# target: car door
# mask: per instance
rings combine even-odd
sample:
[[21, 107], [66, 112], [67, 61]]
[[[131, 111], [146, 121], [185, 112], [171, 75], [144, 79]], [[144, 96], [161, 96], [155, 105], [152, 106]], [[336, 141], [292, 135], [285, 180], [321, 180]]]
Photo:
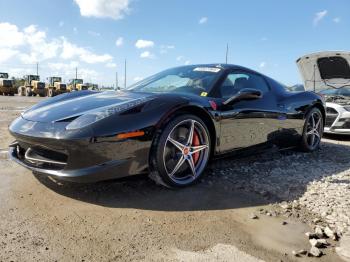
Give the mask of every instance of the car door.
[[220, 149], [222, 153], [237, 149], [265, 143], [273, 139], [274, 135], [278, 130], [278, 118], [279, 114], [275, 94], [268, 84], [264, 77], [255, 73], [246, 71], [237, 70], [229, 73], [223, 82], [220, 87], [220, 91], [222, 102], [239, 93], [243, 89], [256, 89], [262, 92], [262, 97], [254, 100], [240, 100], [226, 105], [222, 105], [220, 115], [221, 130]]

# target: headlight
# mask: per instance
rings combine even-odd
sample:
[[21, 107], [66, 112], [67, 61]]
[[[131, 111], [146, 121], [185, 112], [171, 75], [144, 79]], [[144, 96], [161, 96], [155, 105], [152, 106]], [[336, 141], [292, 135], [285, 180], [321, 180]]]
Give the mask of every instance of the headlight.
[[73, 130], [83, 128], [96, 122], [115, 114], [120, 113], [142, 104], [152, 99], [153, 98], [140, 98], [142, 99], [137, 99], [126, 103], [113, 106], [109, 106], [97, 109], [87, 112], [83, 115], [77, 118], [70, 123], [66, 126], [66, 130]]

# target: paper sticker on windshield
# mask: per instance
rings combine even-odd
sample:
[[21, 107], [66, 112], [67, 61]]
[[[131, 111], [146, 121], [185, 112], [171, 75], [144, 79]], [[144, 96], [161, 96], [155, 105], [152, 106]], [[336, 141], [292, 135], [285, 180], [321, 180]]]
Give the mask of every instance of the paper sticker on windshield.
[[196, 68], [192, 71], [204, 72], [208, 72], [217, 73], [221, 71], [221, 69], [220, 68], [210, 67], [198, 67]]
[[202, 91], [201, 96], [205, 97], [209, 94], [207, 92], [203, 92]]

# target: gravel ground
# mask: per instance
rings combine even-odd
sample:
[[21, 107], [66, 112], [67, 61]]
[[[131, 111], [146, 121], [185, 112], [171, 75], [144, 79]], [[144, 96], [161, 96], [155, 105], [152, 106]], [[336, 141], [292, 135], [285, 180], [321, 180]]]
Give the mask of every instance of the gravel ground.
[[[0, 237], [0, 261], [28, 261], [32, 260], [85, 261], [138, 260], [157, 261], [210, 260], [227, 261], [229, 257], [237, 257], [236, 261], [315, 261], [304, 255], [297, 257], [292, 254], [293, 250], [310, 249], [310, 243], [305, 233], [314, 230], [315, 225], [328, 226], [345, 239], [337, 250], [342, 251], [342, 259], [347, 259], [350, 242], [346, 236], [350, 231], [350, 141], [345, 137], [326, 137], [319, 151], [309, 154], [289, 150], [281, 151], [273, 150], [249, 156], [241, 155], [214, 161], [210, 164], [202, 181], [195, 186], [181, 190], [168, 190], [155, 185], [148, 178], [143, 176], [94, 184], [83, 185], [59, 182], [48, 178], [37, 176], [6, 159], [6, 154], [2, 153], [12, 140], [6, 127], [24, 107], [34, 104], [39, 98], [0, 97]], [[342, 261], [335, 251], [339, 243], [329, 239], [330, 247], [321, 250], [325, 255], [317, 261]]]
[[[344, 145], [337, 144], [332, 140], [325, 138], [320, 149], [316, 152], [311, 154], [292, 151], [273, 152], [263, 153], [255, 156], [247, 157], [238, 161], [222, 160], [215, 164], [209, 179], [213, 178], [219, 174], [224, 179], [228, 180], [237, 189], [242, 189], [248, 192], [254, 192], [262, 196], [268, 200], [273, 200], [277, 202], [286, 201], [298, 203], [314, 214], [321, 218], [340, 233], [349, 232], [350, 220], [350, 148], [347, 141]], [[215, 165], [220, 166], [215, 169]]]

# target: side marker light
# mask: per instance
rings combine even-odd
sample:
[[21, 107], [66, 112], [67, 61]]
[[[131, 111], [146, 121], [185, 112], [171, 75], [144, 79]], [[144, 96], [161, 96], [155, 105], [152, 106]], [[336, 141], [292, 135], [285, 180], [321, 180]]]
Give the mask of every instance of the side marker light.
[[146, 133], [143, 131], [136, 131], [134, 132], [122, 133], [117, 135], [118, 140], [119, 139], [123, 139], [135, 137], [139, 137], [144, 135]]

